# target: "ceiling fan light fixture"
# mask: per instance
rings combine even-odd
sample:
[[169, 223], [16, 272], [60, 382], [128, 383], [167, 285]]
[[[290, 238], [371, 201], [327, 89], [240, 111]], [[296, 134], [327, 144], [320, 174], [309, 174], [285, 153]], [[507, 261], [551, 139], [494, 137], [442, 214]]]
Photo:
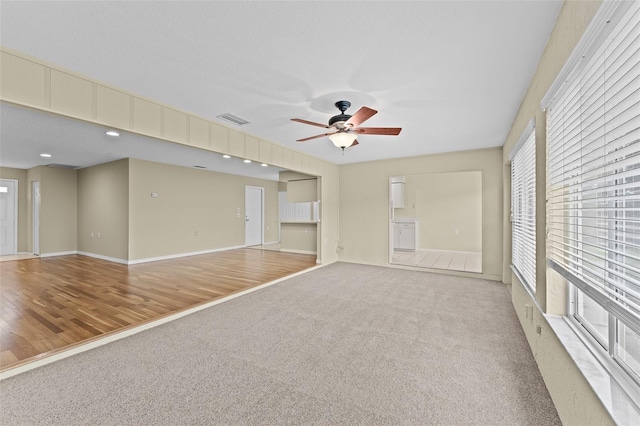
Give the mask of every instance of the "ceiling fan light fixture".
[[330, 135], [329, 134], [329, 138], [336, 147], [343, 149], [347, 147], [350, 147], [357, 138], [358, 135], [354, 133], [342, 132], [337, 132]]

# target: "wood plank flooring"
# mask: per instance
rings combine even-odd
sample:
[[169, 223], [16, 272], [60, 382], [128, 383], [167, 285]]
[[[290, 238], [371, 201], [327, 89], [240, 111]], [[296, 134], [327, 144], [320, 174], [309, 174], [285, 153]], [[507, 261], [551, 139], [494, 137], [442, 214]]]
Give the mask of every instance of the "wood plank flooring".
[[316, 265], [316, 256], [250, 249], [239, 249], [129, 266], [80, 255], [75, 255], [4, 262], [0, 263], [0, 372], [112, 333], [136, 326], [294, 273]]

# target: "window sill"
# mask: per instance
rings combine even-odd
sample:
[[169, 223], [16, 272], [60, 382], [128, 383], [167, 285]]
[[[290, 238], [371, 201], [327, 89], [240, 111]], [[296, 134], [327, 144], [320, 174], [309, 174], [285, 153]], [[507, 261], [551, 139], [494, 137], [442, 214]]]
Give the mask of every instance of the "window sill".
[[581, 338], [582, 331], [572, 324], [568, 318], [549, 315], [544, 315], [546, 320], [595, 393], [609, 413], [616, 424], [621, 425], [640, 425], [640, 407], [633, 401], [640, 401], [640, 387], [628, 377], [612, 359], [588, 339]]

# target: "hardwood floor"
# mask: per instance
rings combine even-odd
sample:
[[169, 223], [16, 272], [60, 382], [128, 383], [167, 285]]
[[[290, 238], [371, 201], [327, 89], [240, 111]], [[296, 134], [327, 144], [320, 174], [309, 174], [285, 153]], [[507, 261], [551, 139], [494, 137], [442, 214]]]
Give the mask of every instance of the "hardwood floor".
[[316, 256], [249, 249], [239, 249], [129, 266], [78, 255], [0, 262], [0, 371], [51, 355], [65, 349], [193, 307], [280, 278], [316, 265]]

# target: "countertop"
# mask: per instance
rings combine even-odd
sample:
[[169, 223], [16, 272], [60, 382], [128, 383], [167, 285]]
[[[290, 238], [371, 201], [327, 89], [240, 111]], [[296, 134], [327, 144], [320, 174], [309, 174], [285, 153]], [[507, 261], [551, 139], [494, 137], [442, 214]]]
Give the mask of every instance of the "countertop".
[[394, 218], [396, 219], [392, 220], [392, 223], [415, 223], [420, 222], [415, 218], [407, 218], [401, 217], [403, 218]]

